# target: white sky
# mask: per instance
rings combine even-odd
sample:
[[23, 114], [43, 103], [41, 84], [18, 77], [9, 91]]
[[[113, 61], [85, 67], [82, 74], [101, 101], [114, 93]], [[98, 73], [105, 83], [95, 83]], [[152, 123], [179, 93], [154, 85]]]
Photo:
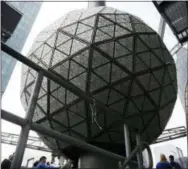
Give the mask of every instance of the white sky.
[[[44, 2], [39, 13], [37, 18], [33, 26], [29, 36], [22, 51], [22, 54], [26, 55], [34, 40], [37, 35], [41, 30], [66, 13], [73, 10], [87, 7], [87, 2]], [[154, 6], [151, 2], [107, 2], [107, 6], [111, 7], [130, 13], [139, 17], [155, 30], [157, 31], [160, 18], [160, 16]], [[21, 73], [21, 64], [17, 62], [17, 64], [10, 80], [7, 88], [2, 99], [2, 108], [15, 114], [19, 116], [24, 117], [25, 116], [25, 112], [21, 104], [20, 99], [20, 94], [19, 96], [20, 91]], [[185, 119], [185, 114], [179, 99], [178, 97], [173, 113], [173, 114], [166, 128], [181, 126], [186, 126]], [[167, 27], [164, 38], [164, 41], [169, 51], [177, 42], [174, 36], [168, 27]], [[20, 133], [20, 127], [9, 123], [2, 120], [2, 126], [1, 128], [3, 132]], [[46, 154], [45, 152], [41, 152], [33, 150], [28, 150], [27, 148], [24, 158], [24, 165], [27, 159], [32, 157], [36, 157], [36, 160], [40, 156], [44, 154], [50, 158], [50, 153]], [[172, 144], [182, 149], [185, 156], [187, 153], [187, 147], [186, 138], [181, 138], [183, 139], [179, 139], [169, 142]], [[8, 157], [11, 153], [15, 151], [15, 147], [8, 145], [2, 144], [2, 158]], [[30, 132], [30, 135], [37, 135], [33, 132]], [[162, 144], [168, 144], [167, 143], [160, 143]]]

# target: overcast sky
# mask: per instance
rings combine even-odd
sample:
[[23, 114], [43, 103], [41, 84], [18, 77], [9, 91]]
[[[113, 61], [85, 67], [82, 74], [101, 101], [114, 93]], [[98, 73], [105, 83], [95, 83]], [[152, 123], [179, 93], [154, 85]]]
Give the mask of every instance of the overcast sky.
[[[87, 2], [44, 2], [39, 13], [28, 38], [23, 49], [22, 54], [26, 55], [34, 40], [38, 33], [47, 26], [57, 19], [62, 16], [66, 13], [73, 10], [87, 7]], [[112, 7], [130, 13], [139, 17], [143, 20], [156, 31], [158, 30], [159, 20], [160, 20], [160, 16], [154, 6], [151, 2], [107, 2], [107, 6]], [[2, 99], [2, 108], [22, 117], [25, 117], [25, 112], [21, 104], [19, 95], [20, 91], [21, 71], [21, 64], [17, 62], [17, 64], [10, 80], [7, 88]], [[178, 97], [173, 113], [173, 114], [166, 128], [181, 126], [186, 126], [185, 119], [185, 114], [179, 99]], [[167, 28], [165, 34], [164, 41], [166, 45], [169, 50], [177, 43], [176, 39], [168, 27]], [[4, 121], [2, 121], [2, 131], [7, 132], [16, 133], [20, 133], [20, 127], [17, 126]], [[170, 141], [170, 143], [182, 149], [185, 156], [187, 154], [186, 139], [182, 138], [174, 141]], [[2, 144], [2, 158], [6, 157], [10, 154], [15, 151], [15, 147], [8, 145]], [[33, 150], [26, 150], [24, 164], [28, 158], [33, 157], [37, 158], [45, 152], [37, 152]], [[33, 132], [30, 132], [31, 135], [37, 135]], [[48, 157], [51, 154], [47, 154]], [[164, 143], [167, 144], [168, 142]]]

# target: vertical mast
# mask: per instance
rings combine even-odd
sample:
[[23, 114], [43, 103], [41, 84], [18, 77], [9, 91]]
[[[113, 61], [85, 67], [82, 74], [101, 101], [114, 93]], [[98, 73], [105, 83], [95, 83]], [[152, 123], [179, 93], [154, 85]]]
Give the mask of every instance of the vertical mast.
[[91, 8], [101, 6], [105, 6], [105, 0], [101, 1], [103, 0], [88, 0], [88, 8]]

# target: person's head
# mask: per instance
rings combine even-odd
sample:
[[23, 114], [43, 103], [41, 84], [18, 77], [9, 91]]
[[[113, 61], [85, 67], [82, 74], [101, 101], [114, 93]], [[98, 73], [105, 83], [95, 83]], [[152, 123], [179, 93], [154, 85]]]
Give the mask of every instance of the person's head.
[[174, 162], [174, 157], [175, 156], [171, 155], [169, 157], [170, 162]]
[[9, 156], [9, 160], [12, 161], [15, 155], [15, 153], [13, 153], [13, 154]]
[[36, 167], [39, 163], [38, 159], [37, 161], [34, 162], [33, 167]]
[[48, 163], [47, 161], [47, 165], [50, 165], [49, 161]]
[[160, 157], [160, 161], [162, 162], [166, 162], [167, 160], [166, 156], [163, 154], [161, 154]]
[[48, 159], [44, 156], [43, 155], [40, 159], [40, 162], [46, 163], [46, 159]]
[[55, 160], [53, 158], [51, 161], [51, 164], [55, 163]]

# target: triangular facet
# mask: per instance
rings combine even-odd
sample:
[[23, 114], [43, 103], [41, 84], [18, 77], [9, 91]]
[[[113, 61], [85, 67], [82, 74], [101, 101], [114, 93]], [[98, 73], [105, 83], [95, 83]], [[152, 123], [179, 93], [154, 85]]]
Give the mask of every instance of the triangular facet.
[[168, 70], [166, 68], [164, 77], [163, 86], [164, 86], [171, 83], [172, 81], [169, 74]]
[[119, 23], [129, 23], [130, 21], [129, 15], [125, 14], [116, 14], [116, 22]]
[[46, 42], [49, 46], [54, 47], [55, 45], [56, 35], [58, 34], [54, 33]]
[[93, 33], [93, 30], [88, 30], [90, 31], [87, 31], [78, 35], [77, 36], [77, 37], [82, 39], [88, 42], [91, 42]]
[[54, 98], [59, 99], [57, 100], [63, 104], [65, 104], [65, 88], [61, 87], [51, 93], [52, 96], [54, 96]]
[[107, 85], [107, 83], [103, 80], [94, 74], [92, 72], [91, 77], [90, 90], [93, 91]]
[[109, 94], [108, 102], [108, 106], [110, 104], [112, 104], [120, 100], [124, 99], [124, 97], [119, 93], [114, 90], [111, 90]]
[[110, 71], [111, 65], [109, 64], [105, 64], [107, 65], [104, 65], [93, 70], [97, 73], [97, 74], [107, 82], [109, 82], [110, 76]]
[[131, 32], [117, 25], [116, 24], [115, 33], [115, 37], [123, 36], [131, 33]]
[[81, 50], [87, 46], [84, 42], [83, 44], [82, 42], [75, 39], [74, 38], [71, 50], [71, 54], [73, 54]]
[[68, 78], [69, 64], [70, 61], [65, 61], [67, 62], [64, 62], [61, 64], [55, 67], [53, 70], [63, 77], [67, 79]]
[[79, 88], [84, 91], [86, 90], [86, 73], [83, 73], [78, 76], [70, 80], [70, 82], [74, 84]]
[[152, 73], [150, 75], [150, 79], [149, 88], [147, 89], [151, 90], [155, 89], [159, 87], [159, 85]]
[[61, 104], [61, 102], [57, 100], [57, 98], [52, 97], [54, 96], [50, 96], [50, 113], [52, 113], [57, 110], [64, 106], [62, 102]]
[[143, 107], [143, 111], [149, 111], [154, 109], [155, 107], [154, 106], [149, 99], [145, 96]]
[[93, 68], [97, 67], [106, 63], [107, 63], [111, 62], [107, 59], [105, 57], [95, 50], [93, 52], [92, 67]]
[[68, 36], [60, 32], [59, 31], [58, 36], [56, 42], [56, 46], [60, 46], [58, 45], [62, 44], [67, 41], [71, 39], [72, 38]]
[[68, 90], [66, 90], [66, 94], [67, 92], [66, 97], [66, 104], [70, 104], [71, 103], [77, 99], [78, 99], [78, 96], [77, 96]]
[[141, 71], [149, 68], [140, 58], [136, 56], [136, 60], [135, 58], [136, 62], [137, 63], [133, 66], [135, 66], [135, 70], [136, 72], [140, 72]]
[[51, 60], [52, 54], [52, 50], [49, 51], [49, 52], [44, 55], [42, 55], [41, 59], [48, 67], [49, 65]]
[[149, 91], [150, 96], [154, 101], [156, 105], [158, 105], [160, 93], [161, 93], [161, 89], [157, 89], [155, 90], [154, 90], [150, 92]]
[[146, 90], [148, 90], [150, 77], [150, 73], [149, 73], [142, 75], [137, 77], [137, 78], [141, 84], [145, 89]]
[[52, 58], [52, 66], [53, 66], [58, 63], [62, 61], [67, 58], [67, 55], [66, 55], [62, 53], [57, 50], [55, 50]]
[[52, 50], [52, 48], [46, 44], [44, 44], [42, 55], [42, 57], [46, 55], [46, 54]]
[[84, 119], [77, 115], [73, 112], [69, 110], [68, 111], [69, 118], [70, 126], [71, 128], [73, 125], [77, 126], [75, 125], [83, 121]]
[[153, 72], [153, 74], [157, 80], [159, 84], [163, 85], [163, 78], [164, 72], [164, 68], [162, 68], [158, 70]]
[[78, 26], [76, 34], [77, 34], [77, 35], [89, 30], [93, 29], [92, 28], [83, 24], [79, 23]]
[[111, 82], [114, 82], [123, 78], [127, 76], [127, 73], [126, 73], [121, 69], [120, 68], [113, 64], [112, 66], [111, 73]]
[[143, 107], [144, 101], [145, 96], [144, 95], [140, 95], [142, 96], [139, 96], [131, 98], [137, 108], [138, 108], [141, 112]]
[[81, 20], [80, 22], [89, 26], [95, 27], [94, 26], [96, 18], [97, 17], [93, 16], [87, 19]]
[[143, 53], [137, 54], [137, 58], [138, 56], [148, 67], [149, 69], [151, 67], [150, 60], [150, 52], [145, 52]]
[[130, 51], [132, 52], [133, 41], [133, 37], [128, 37], [130, 38], [123, 38], [119, 40], [118, 41], [118, 42]]
[[82, 54], [77, 55], [72, 59], [77, 62], [86, 68], [88, 67], [88, 63], [89, 51], [87, 50], [81, 53]]
[[71, 61], [70, 71], [69, 75], [69, 79], [71, 79], [78, 75], [79, 74], [80, 74], [85, 71], [85, 69], [73, 61]]
[[34, 55], [38, 58], [40, 58], [42, 55], [42, 53], [44, 45], [41, 45], [39, 48], [34, 51]]
[[116, 86], [115, 84], [113, 87], [114, 88], [125, 95], [127, 95], [128, 89], [129, 91], [130, 80], [126, 80], [128, 81], [119, 82]]
[[115, 103], [109, 105], [109, 107], [115, 110], [121, 114], [123, 114], [124, 110], [124, 106], [126, 99], [122, 99], [124, 100], [121, 100]]
[[96, 33], [95, 40], [95, 42], [99, 42], [105, 40], [113, 38], [107, 34], [106, 34], [98, 29]]
[[57, 120], [59, 122], [65, 126], [68, 127], [68, 123], [66, 110], [63, 110], [63, 111], [53, 116], [53, 119]]
[[125, 47], [121, 45], [117, 42], [115, 42], [115, 50], [114, 57], [116, 58], [127, 54], [131, 54], [130, 53]]
[[113, 25], [114, 23], [101, 16], [99, 16], [98, 27], [99, 29], [99, 27], [103, 27], [109, 25]]
[[70, 54], [70, 49], [72, 44], [72, 40], [73, 39], [69, 40], [62, 44], [57, 47], [57, 49], [58, 49], [68, 55]]
[[135, 105], [130, 99], [129, 101], [127, 107], [126, 115], [130, 115], [139, 113], [139, 111]]
[[100, 30], [106, 34], [107, 34], [112, 38], [116, 35], [114, 33], [115, 29], [114, 31], [115, 27], [114, 25], [109, 25], [107, 26], [106, 26], [99, 28]]
[[107, 101], [109, 93], [110, 90], [108, 89], [106, 89], [92, 96], [95, 98], [95, 99], [105, 104], [107, 104], [108, 99]]
[[131, 96], [134, 96], [144, 94], [143, 90], [142, 90], [138, 84], [134, 81], [132, 85], [131, 94]]
[[149, 50], [145, 45], [140, 39], [136, 38], [136, 45], [135, 49], [136, 53], [140, 52], [149, 51]]
[[114, 41], [106, 43], [104, 43], [97, 46], [99, 48], [111, 57], [113, 57], [114, 47]]
[[132, 72], [133, 66], [132, 67], [133, 63], [133, 56], [131, 55], [127, 55], [129, 56], [124, 56], [116, 59], [117, 61]]
[[160, 60], [157, 58], [159, 57], [157, 57], [152, 53], [150, 53], [151, 61], [151, 68], [158, 66], [160, 66], [162, 64]]
[[63, 28], [62, 27], [63, 31], [67, 31], [65, 32], [72, 34], [70, 35], [74, 35], [76, 31], [77, 25], [77, 23], [69, 26], [67, 26]]

